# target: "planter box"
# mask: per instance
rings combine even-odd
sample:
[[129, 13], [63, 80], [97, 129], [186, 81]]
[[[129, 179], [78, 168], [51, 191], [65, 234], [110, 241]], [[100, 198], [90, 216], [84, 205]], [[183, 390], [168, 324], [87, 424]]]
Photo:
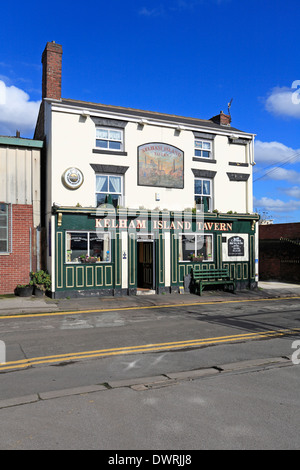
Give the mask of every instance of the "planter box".
[[24, 297], [30, 297], [33, 293], [33, 286], [27, 286], [25, 287], [18, 287], [15, 289], [15, 293], [17, 296]]
[[36, 297], [43, 297], [45, 293], [43, 290], [36, 286], [34, 286], [33, 293]]

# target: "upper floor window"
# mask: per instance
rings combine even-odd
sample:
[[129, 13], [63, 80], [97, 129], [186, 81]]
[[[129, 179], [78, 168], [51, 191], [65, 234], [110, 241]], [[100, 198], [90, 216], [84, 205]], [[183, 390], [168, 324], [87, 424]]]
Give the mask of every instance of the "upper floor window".
[[195, 157], [208, 158], [208, 159], [211, 158], [212, 152], [212, 144], [211, 142], [197, 139], [195, 139], [194, 146], [194, 155]]
[[8, 204], [2, 203], [0, 203], [0, 253], [8, 253], [9, 251], [9, 208]]
[[195, 203], [198, 205], [203, 205], [203, 211], [206, 212], [210, 212], [213, 210], [212, 191], [212, 180], [199, 178], [195, 178], [194, 187]]
[[96, 128], [96, 147], [107, 150], [123, 151], [124, 143], [123, 145], [124, 135], [123, 129], [115, 129], [100, 127]]
[[97, 207], [100, 205], [105, 203], [113, 205], [115, 207], [119, 206], [123, 204], [123, 176], [118, 175], [114, 175], [96, 174], [96, 203]]

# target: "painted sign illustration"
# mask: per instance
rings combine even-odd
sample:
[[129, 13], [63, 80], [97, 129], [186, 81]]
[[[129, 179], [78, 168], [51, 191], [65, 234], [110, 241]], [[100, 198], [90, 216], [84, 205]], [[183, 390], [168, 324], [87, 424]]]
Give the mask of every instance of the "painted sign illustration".
[[183, 189], [183, 177], [184, 153], [179, 149], [171, 145], [160, 143], [150, 143], [138, 147], [138, 185]]

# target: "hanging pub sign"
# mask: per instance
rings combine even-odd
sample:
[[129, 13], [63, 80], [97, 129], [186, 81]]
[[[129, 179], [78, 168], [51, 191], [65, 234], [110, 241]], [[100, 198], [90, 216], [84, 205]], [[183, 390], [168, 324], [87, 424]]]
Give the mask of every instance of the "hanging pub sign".
[[150, 143], [138, 147], [138, 185], [183, 189], [184, 159], [184, 153], [179, 149], [170, 145], [162, 143]]
[[244, 240], [242, 237], [238, 236], [233, 236], [228, 239], [228, 256], [244, 256]]

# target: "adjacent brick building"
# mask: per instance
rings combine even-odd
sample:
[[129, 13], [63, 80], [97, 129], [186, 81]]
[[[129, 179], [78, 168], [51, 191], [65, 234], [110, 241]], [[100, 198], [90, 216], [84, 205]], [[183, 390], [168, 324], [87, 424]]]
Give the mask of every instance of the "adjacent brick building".
[[31, 270], [37, 270], [40, 266], [40, 170], [41, 150], [44, 142], [16, 137], [0, 137], [0, 294], [13, 293], [17, 284], [28, 284]]
[[260, 225], [259, 232], [259, 276], [261, 280], [277, 280], [289, 282], [300, 282], [300, 223], [285, 223], [287, 224]]

